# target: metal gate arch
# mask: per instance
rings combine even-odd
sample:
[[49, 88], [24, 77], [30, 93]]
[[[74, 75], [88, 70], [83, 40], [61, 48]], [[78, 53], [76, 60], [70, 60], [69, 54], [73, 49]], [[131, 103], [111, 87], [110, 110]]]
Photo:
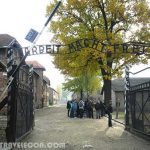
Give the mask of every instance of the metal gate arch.
[[11, 93], [10, 113], [8, 113], [9, 122], [8, 122], [6, 131], [7, 141], [9, 142], [13, 142], [18, 141], [25, 135], [31, 131], [32, 131], [34, 124], [34, 118], [33, 99], [33, 74], [31, 68], [27, 65], [25, 65], [21, 67], [17, 73], [11, 87], [12, 88]]
[[150, 137], [150, 82], [146, 82], [135, 86], [130, 87], [129, 97], [129, 127], [134, 131], [140, 132], [148, 137]]

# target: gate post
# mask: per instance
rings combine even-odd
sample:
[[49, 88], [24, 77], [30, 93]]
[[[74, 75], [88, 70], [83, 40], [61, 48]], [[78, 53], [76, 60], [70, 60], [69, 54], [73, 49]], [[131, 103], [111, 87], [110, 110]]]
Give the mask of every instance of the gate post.
[[[15, 80], [13, 80], [13, 81], [8, 88], [8, 93], [7, 91], [8, 98], [7, 115], [7, 121], [6, 136], [7, 142], [14, 142], [15, 140], [15, 128], [14, 123], [16, 119], [14, 107], [15, 105]], [[7, 50], [7, 78], [9, 79], [12, 74], [14, 71], [16, 67], [16, 65], [14, 65], [14, 56], [13, 43]]]
[[130, 88], [129, 75], [129, 67], [127, 64], [125, 67], [125, 84], [124, 99], [125, 113], [125, 128], [128, 129], [129, 129], [129, 105], [130, 91], [129, 92]]
[[34, 104], [35, 106], [34, 101], [34, 87], [33, 83], [34, 85], [33, 80], [33, 65], [30, 65], [29, 68], [29, 84], [31, 91], [32, 95], [31, 106], [30, 105], [32, 114], [31, 119], [30, 121], [32, 122], [32, 128], [33, 128], [35, 124], [34, 119]]

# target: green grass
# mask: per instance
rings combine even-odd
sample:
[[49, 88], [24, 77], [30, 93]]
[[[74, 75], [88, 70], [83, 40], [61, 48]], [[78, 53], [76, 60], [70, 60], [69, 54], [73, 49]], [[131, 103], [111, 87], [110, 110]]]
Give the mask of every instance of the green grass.
[[[118, 115], [118, 119], [123, 120], [124, 120], [125, 115], [124, 112], [119, 112]], [[112, 114], [113, 119], [116, 119], [116, 112], [115, 110]]]

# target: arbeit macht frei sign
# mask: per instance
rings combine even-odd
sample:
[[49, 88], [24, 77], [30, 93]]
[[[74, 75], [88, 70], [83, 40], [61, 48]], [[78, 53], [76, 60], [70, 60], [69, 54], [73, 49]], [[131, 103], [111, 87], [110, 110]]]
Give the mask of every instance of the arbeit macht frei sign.
[[[54, 44], [46, 45], [36, 45], [31, 48], [33, 49], [28, 49], [31, 47], [24, 47], [23, 50], [25, 54], [28, 50], [30, 51], [29, 56], [31, 55], [46, 54], [61, 54], [61, 50], [60, 50], [62, 47], [66, 49], [67, 50], [66, 53], [68, 54], [76, 51], [80, 51], [81, 49], [88, 48], [94, 49], [99, 51], [103, 53], [104, 53], [108, 52], [107, 49], [108, 45], [110, 48], [114, 50], [109, 52], [115, 53], [121, 52], [122, 53], [128, 53], [139, 54], [143, 54], [147, 53], [147, 50], [150, 46], [150, 44], [134, 42], [118, 44], [114, 44], [110, 45], [106, 43], [103, 43], [96, 39], [81, 39], [67, 45]], [[63, 52], [62, 54], [64, 54]]]

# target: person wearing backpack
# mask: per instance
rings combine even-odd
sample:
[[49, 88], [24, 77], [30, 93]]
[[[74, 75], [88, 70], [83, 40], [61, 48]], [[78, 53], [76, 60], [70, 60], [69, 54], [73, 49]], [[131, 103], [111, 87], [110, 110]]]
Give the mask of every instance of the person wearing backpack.
[[93, 115], [93, 104], [92, 100], [89, 100], [87, 104], [88, 117], [89, 118], [94, 118]]
[[83, 118], [84, 108], [84, 101], [81, 99], [78, 104], [79, 108], [79, 114], [80, 118]]

